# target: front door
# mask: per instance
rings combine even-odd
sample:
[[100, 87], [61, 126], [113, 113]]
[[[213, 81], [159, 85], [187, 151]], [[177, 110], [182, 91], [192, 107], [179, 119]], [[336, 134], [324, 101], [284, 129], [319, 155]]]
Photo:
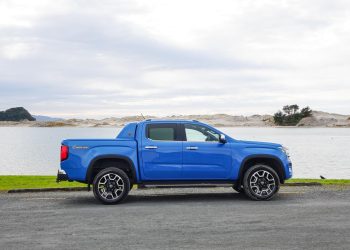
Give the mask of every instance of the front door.
[[144, 130], [141, 151], [141, 158], [143, 162], [143, 167], [141, 168], [142, 180], [152, 181], [163, 180], [177, 180], [181, 178], [182, 158], [182, 142], [180, 139], [178, 131], [178, 125], [175, 123], [153, 123], [151, 124], [146, 124]]
[[183, 148], [183, 160], [182, 179], [191, 180], [221, 180], [228, 179], [232, 169], [232, 157], [230, 145], [229, 143], [219, 143], [219, 133], [216, 132], [208, 127], [198, 124], [186, 123], [182, 128], [185, 134], [185, 140], [182, 146]]

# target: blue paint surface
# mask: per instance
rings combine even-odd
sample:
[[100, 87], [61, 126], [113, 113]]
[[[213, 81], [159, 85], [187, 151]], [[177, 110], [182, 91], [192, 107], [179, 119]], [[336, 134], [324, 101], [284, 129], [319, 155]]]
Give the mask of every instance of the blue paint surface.
[[[291, 178], [292, 174], [291, 162], [283, 150], [280, 144], [262, 142], [237, 140], [210, 126], [196, 121], [178, 120], [161, 120], [159, 121], [151, 120], [127, 124], [115, 139], [71, 139], [62, 141], [62, 144], [69, 146], [69, 158], [61, 162], [61, 169], [66, 172], [70, 180], [86, 182], [89, 168], [93, 167], [93, 164], [96, 160], [114, 158], [119, 158], [129, 162], [132, 166], [135, 177], [135, 182], [140, 183], [146, 181], [199, 181], [203, 180], [208, 181], [237, 181], [240, 176], [240, 170], [246, 161], [255, 157], [271, 158], [280, 164], [285, 179]], [[194, 125], [203, 126], [218, 134], [223, 134], [226, 138], [226, 143], [211, 141], [187, 141], [185, 137], [179, 137], [174, 141], [160, 141], [147, 138], [147, 126], [154, 124], [174, 124], [179, 134], [185, 134], [185, 125]]]

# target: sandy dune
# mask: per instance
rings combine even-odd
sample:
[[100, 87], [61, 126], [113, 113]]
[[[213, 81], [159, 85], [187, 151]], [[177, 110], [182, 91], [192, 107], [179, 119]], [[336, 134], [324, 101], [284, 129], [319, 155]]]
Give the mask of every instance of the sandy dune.
[[[213, 115], [186, 115], [162, 117], [155, 117], [147, 116], [146, 119], [180, 119], [197, 120], [218, 127], [235, 127], [239, 126], [246, 127], [270, 127], [275, 126], [273, 122], [273, 117], [269, 115], [238, 116], [223, 114], [215, 114]], [[64, 126], [73, 127], [120, 127], [130, 122], [143, 120], [142, 116], [129, 116], [118, 118], [112, 117], [99, 120], [95, 119], [70, 119], [58, 121], [51, 121], [47, 122], [41, 121], [4, 122], [0, 122], [0, 126], [4, 127], [7, 126], [32, 127], [66, 127]], [[310, 127], [350, 127], [350, 116], [348, 115], [333, 114], [320, 111], [314, 111], [312, 117], [302, 119], [297, 126]]]

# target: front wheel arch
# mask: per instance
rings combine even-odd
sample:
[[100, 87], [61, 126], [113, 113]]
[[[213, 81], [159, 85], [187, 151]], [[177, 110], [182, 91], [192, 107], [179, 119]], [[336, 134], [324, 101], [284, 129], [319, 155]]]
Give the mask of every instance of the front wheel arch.
[[258, 154], [260, 155], [252, 155], [245, 158], [242, 162], [240, 166], [240, 172], [239, 170], [238, 180], [236, 184], [237, 187], [241, 187], [243, 184], [243, 179], [244, 175], [249, 168], [257, 164], [261, 164], [270, 166], [271, 168], [275, 170], [278, 175], [281, 184], [283, 184], [285, 179], [285, 174], [282, 161], [277, 157], [270, 155], [262, 155]]

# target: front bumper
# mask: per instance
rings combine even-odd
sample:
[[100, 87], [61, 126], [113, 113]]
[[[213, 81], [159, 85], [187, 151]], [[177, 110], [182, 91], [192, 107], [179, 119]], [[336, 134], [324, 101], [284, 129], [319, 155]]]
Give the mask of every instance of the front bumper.
[[287, 166], [286, 170], [287, 168], [287, 172], [286, 179], [292, 178], [291, 177], [293, 176], [293, 172], [292, 163], [289, 159]]
[[57, 183], [63, 181], [68, 181], [69, 179], [68, 180], [68, 175], [62, 170], [58, 170], [56, 181]]

